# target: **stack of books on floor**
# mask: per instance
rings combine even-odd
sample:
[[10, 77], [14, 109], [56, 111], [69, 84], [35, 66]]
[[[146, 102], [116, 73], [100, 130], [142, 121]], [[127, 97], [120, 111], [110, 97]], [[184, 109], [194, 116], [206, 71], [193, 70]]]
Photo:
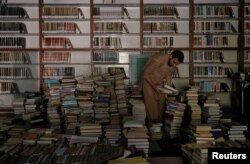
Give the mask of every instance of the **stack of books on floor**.
[[103, 130], [102, 125], [101, 125], [98, 123], [81, 123], [79, 126], [78, 132], [80, 136], [89, 137], [96, 138], [96, 140], [101, 140], [103, 137]]
[[17, 115], [22, 115], [25, 111], [24, 104], [24, 100], [25, 100], [24, 96], [16, 96], [13, 101], [12, 104], [12, 106], [14, 110], [14, 114]]
[[202, 144], [192, 143], [188, 143], [181, 146], [182, 153], [183, 158], [184, 156], [185, 161], [188, 161], [188, 163], [193, 163], [206, 164], [208, 159], [208, 148], [216, 147], [213, 144], [209, 143]]
[[162, 129], [163, 125], [162, 123], [153, 123], [150, 125], [148, 125], [150, 135], [150, 139], [153, 140], [158, 140], [164, 137], [164, 136], [163, 132], [164, 133]]
[[123, 133], [125, 137], [127, 140], [127, 145], [128, 147], [135, 146], [136, 149], [142, 151], [147, 155], [149, 151], [149, 142], [148, 138], [149, 138], [147, 126], [146, 128], [145, 123], [144, 121], [134, 120], [129, 120], [125, 122], [124, 121], [123, 128]]
[[199, 104], [198, 103], [199, 94], [198, 93], [199, 88], [196, 86], [190, 86], [190, 88], [186, 91], [186, 95], [187, 103], [189, 107], [189, 111], [191, 118], [191, 123], [194, 124], [200, 124], [201, 122], [201, 108]]
[[222, 122], [221, 127], [225, 134], [227, 139], [232, 140], [246, 140], [246, 138], [244, 132], [248, 130], [247, 125], [244, 124], [239, 122], [234, 122], [230, 123], [223, 123]]
[[122, 130], [122, 126], [121, 128], [120, 124], [113, 124], [109, 125], [104, 125], [104, 135], [105, 137], [111, 145], [115, 145], [118, 144], [121, 139]]
[[164, 125], [165, 129], [167, 135], [171, 138], [179, 137], [180, 133], [180, 128], [182, 124], [184, 113], [185, 108], [186, 110], [186, 104], [180, 102], [174, 101], [167, 101], [166, 103], [166, 107], [164, 119], [165, 123]]
[[220, 103], [219, 98], [209, 98], [208, 100], [207, 98], [202, 106], [202, 122], [205, 123], [212, 125], [217, 125], [219, 123], [220, 119], [222, 116], [221, 105], [220, 107], [219, 101]]
[[206, 124], [202, 124], [198, 125], [194, 124], [191, 124], [190, 127], [190, 133], [189, 138], [191, 143], [207, 143], [213, 141], [214, 141], [214, 139], [213, 135], [211, 131], [212, 129], [210, 125]]

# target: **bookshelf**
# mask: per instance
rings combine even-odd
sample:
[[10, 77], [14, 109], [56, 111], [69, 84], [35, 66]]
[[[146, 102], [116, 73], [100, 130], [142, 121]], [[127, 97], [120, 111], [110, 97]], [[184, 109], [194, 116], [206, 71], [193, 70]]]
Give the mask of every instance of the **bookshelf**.
[[1, 62], [0, 71], [0, 92], [1, 108], [10, 107], [15, 97], [24, 92], [28, 90], [33, 91], [39, 91], [39, 49], [39, 15], [38, 11], [39, 7], [38, 1], [30, 1], [32, 0], [24, 1], [25, 0], [17, 1], [10, 0], [8, 1], [1, 1], [0, 28], [1, 37], [0, 38], [0, 47], [1, 51], [0, 56], [0, 64]]
[[73, 78], [80, 75], [87, 74], [91, 74], [90, 59], [90, 7], [88, 2], [86, 1], [75, 0], [70, 2], [66, 1], [56, 1], [40, 0], [40, 28], [41, 32], [40, 37], [40, 54], [41, 60], [40, 64], [41, 78], [41, 82], [45, 79], [52, 79]]
[[[168, 53], [175, 49], [183, 50], [185, 56], [184, 63], [178, 67], [178, 71], [174, 76], [174, 82], [177, 88], [181, 90], [188, 84], [197, 84], [209, 81], [224, 82], [232, 89], [232, 81], [224, 74], [198, 74], [196, 73], [212, 69], [224, 72], [230, 68], [233, 72], [242, 71], [249, 72], [250, 49], [248, 44], [250, 27], [250, 1], [226, 0], [214, 0], [207, 2], [203, 0], [181, 0], [177, 2], [173, 0], [164, 1], [158, 0], [127, 0], [124, 4], [124, 0], [114, 0], [110, 1], [102, 0], [74, 0], [70, 1], [64, 0], [60, 1], [52, 0], [4, 0], [1, 5], [0, 24], [0, 53], [0, 71], [5, 72], [21, 68], [29, 70], [33, 76], [22, 78], [9, 77], [0, 79], [1, 87], [16, 84], [21, 92], [31, 89], [35, 91], [43, 90], [44, 79], [85, 76], [103, 74], [107, 72], [109, 67], [123, 67], [130, 82], [134, 83], [137, 79], [132, 73], [136, 70], [141, 70], [136, 65], [142, 56], [142, 60], [155, 53]], [[13, 59], [4, 53], [16, 54], [22, 53], [29, 57], [29, 62], [17, 59]], [[1, 101], [11, 103], [4, 100], [14, 96], [10, 88], [8, 91], [2, 90]], [[220, 92], [216, 89], [216, 94], [226, 97], [222, 103], [228, 104], [230, 93]], [[223, 63], [219, 58], [223, 56]]]
[[155, 52], [168, 53], [175, 49], [179, 49], [183, 51], [185, 56], [184, 62], [182, 65], [178, 66], [178, 70], [177, 74], [173, 75], [174, 79], [173, 80], [175, 86], [181, 90], [185, 84], [189, 83], [189, 46], [190, 48], [189, 39], [190, 35], [189, 30], [189, 20], [190, 16], [189, 5], [189, 1], [183, 0], [178, 1], [178, 2], [170, 0], [171, 1], [166, 1], [154, 0], [156, 1], [148, 0], [143, 0], [142, 23], [142, 46], [143, 52], [147, 54], [151, 54]]
[[101, 0], [93, 0], [92, 9], [93, 12], [91, 21], [92, 29], [92, 56], [93, 70], [93, 74], [99, 74], [104, 73], [108, 71], [108, 67], [123, 67], [128, 75], [129, 73], [129, 56], [132, 54], [139, 54], [141, 41], [140, 34], [140, 11], [141, 1], [139, 0], [134, 1], [130, 0], [125, 3], [121, 0], [111, 1], [109, 2]]
[[230, 106], [231, 99], [231, 95], [233, 87], [232, 79], [228, 75], [229, 71], [232, 72], [238, 72], [238, 62], [239, 26], [240, 22], [238, 12], [239, 14], [240, 9], [238, 1], [216, 1], [206, 2], [199, 0], [195, 0], [191, 8], [193, 9], [192, 27], [193, 31], [192, 32], [193, 36], [192, 43], [191, 52], [193, 64], [192, 78], [191, 83], [200, 86], [202, 92], [210, 94], [214, 94], [216, 97], [220, 97], [222, 104]]

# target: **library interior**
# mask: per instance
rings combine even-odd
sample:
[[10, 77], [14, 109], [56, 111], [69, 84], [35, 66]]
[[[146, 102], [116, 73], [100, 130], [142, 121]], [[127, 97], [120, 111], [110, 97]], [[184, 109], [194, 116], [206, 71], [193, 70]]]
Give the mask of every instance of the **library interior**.
[[0, 0], [0, 164], [44, 163], [73, 164], [156, 164], [166, 163], [183, 164], [203, 164], [220, 162], [224, 159], [234, 159], [242, 163], [250, 161], [250, 98], [250, 66], [250, 0], [109, 0]]

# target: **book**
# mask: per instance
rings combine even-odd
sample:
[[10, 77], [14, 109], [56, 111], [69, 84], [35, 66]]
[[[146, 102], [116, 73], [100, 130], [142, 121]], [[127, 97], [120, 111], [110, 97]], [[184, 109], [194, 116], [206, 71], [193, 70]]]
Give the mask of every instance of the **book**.
[[163, 93], [174, 94], [178, 94], [178, 90], [168, 85], [164, 85], [164, 87], [157, 88]]

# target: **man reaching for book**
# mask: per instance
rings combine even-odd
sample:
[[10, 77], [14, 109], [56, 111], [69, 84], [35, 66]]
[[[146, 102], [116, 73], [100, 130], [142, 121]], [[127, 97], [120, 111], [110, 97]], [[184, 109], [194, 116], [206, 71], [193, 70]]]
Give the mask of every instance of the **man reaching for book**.
[[146, 109], [146, 115], [149, 122], [154, 123], [161, 123], [163, 118], [163, 114], [165, 107], [166, 94], [165, 93], [161, 93], [158, 88], [163, 86], [163, 81], [166, 80], [167, 85], [172, 86], [172, 74], [177, 70], [176, 66], [183, 62], [184, 58], [184, 55], [182, 51], [176, 50], [172, 52], [170, 53], [172, 54], [161, 54], [153, 55], [147, 62], [144, 66], [140, 82], [139, 87], [142, 91], [144, 97], [144, 101]]

